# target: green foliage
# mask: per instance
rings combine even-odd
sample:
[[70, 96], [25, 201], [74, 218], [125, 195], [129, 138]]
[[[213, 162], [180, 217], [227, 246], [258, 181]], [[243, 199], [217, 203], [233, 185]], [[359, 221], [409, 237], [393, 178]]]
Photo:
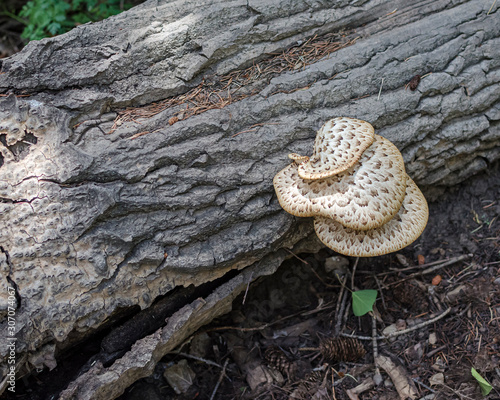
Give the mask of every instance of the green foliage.
[[77, 25], [86, 23], [92, 21], [98, 21], [119, 13], [131, 7], [132, 3], [124, 3], [121, 9], [121, 0], [30, 0], [22, 9], [19, 16], [25, 20], [27, 25], [22, 34], [22, 38], [29, 40], [38, 40], [45, 37], [58, 35], [67, 32]]
[[361, 290], [352, 292], [352, 305], [353, 311], [355, 316], [362, 316], [371, 311], [373, 311], [373, 306], [376, 300], [377, 296], [377, 290]]
[[483, 378], [475, 369], [476, 368], [471, 368], [471, 371], [472, 375], [478, 382], [483, 396], [487, 396], [491, 391], [492, 389], [492, 385]]

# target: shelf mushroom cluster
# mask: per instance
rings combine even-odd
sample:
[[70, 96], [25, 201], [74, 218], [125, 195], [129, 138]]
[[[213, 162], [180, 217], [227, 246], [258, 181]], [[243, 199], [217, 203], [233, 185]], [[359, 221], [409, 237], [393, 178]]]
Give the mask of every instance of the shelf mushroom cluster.
[[329, 121], [318, 131], [312, 157], [302, 156], [294, 153], [289, 155], [293, 162], [278, 173], [273, 181], [280, 205], [290, 214], [301, 217], [314, 217], [314, 228], [320, 240], [327, 246], [344, 255], [363, 257], [377, 256], [400, 250], [410, 244], [420, 236], [426, 226], [428, 218], [428, 206], [423, 194], [405, 171], [403, 158], [396, 146], [386, 139], [374, 133], [373, 127], [368, 122], [346, 117], [338, 117]]

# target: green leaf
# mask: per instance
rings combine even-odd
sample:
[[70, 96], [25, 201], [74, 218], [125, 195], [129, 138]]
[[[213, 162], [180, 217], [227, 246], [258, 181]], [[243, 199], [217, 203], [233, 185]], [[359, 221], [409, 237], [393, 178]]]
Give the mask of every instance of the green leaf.
[[362, 316], [369, 312], [373, 310], [373, 306], [377, 297], [377, 290], [361, 290], [359, 291], [352, 292], [352, 305], [353, 311], [355, 316]]
[[471, 370], [472, 375], [478, 382], [483, 396], [485, 396], [489, 394], [492, 389], [492, 385], [488, 382], [472, 367]]
[[77, 25], [91, 21], [98, 21], [119, 13], [132, 7], [132, 3], [124, 2], [121, 0], [31, 0], [24, 5], [17, 18], [25, 23], [26, 26], [21, 35], [23, 39], [32, 40], [37, 40], [48, 36], [52, 36], [69, 31]]

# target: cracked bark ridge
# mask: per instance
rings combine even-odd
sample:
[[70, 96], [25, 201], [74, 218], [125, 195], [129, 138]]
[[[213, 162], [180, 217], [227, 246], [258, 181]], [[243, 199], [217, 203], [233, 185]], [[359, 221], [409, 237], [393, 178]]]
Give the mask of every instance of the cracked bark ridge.
[[[316, 131], [325, 121], [336, 116], [349, 116], [372, 122], [377, 133], [391, 140], [403, 153], [408, 173], [430, 197], [482, 170], [500, 157], [500, 41], [499, 6], [483, 1], [384, 1], [341, 1], [330, 7], [321, 2], [310, 5], [293, 0], [212, 2], [202, 9], [194, 1], [150, 2], [103, 22], [85, 25], [61, 36], [31, 43], [20, 53], [2, 62], [0, 92], [29, 93], [30, 97], [0, 97], [0, 290], [0, 332], [5, 338], [7, 277], [16, 284], [22, 305], [16, 312], [18, 367], [54, 366], [54, 355], [97, 332], [120, 310], [150, 306], [154, 300], [179, 286], [198, 285], [255, 264], [284, 246], [291, 247], [312, 230], [311, 224], [302, 225], [280, 208], [273, 191], [272, 177], [288, 163], [287, 153], [311, 154]], [[149, 119], [123, 124], [109, 135], [116, 114], [109, 109], [157, 100], [197, 86], [206, 74], [225, 73], [318, 34], [356, 27], [357, 42], [317, 62], [261, 83], [262, 91], [219, 110], [212, 110], [168, 126], [175, 109], [168, 109]], [[415, 92], [404, 88], [414, 75], [423, 76]], [[171, 345], [161, 339], [152, 361]], [[145, 130], [153, 132], [135, 139], [129, 138]], [[137, 377], [151, 366], [137, 368]], [[8, 350], [0, 346], [0, 357], [4, 358]], [[218, 313], [215, 306], [205, 320]]]
[[103, 22], [81, 25], [65, 35], [35, 43], [30, 42], [22, 52], [4, 61], [0, 78], [0, 90], [13, 89], [37, 94], [37, 98], [65, 108], [94, 111], [109, 104], [144, 104], [183, 92], [192, 82], [201, 80], [201, 71], [222, 74], [250, 64], [255, 60], [293, 44], [307, 36], [327, 33], [350, 25], [361, 25], [391, 11], [405, 1], [387, 2], [363, 0], [343, 1], [328, 5], [319, 2], [307, 3], [297, 0], [268, 1], [264, 0], [205, 1], [202, 8], [196, 0], [168, 1], [150, 0], [132, 10], [110, 18]]

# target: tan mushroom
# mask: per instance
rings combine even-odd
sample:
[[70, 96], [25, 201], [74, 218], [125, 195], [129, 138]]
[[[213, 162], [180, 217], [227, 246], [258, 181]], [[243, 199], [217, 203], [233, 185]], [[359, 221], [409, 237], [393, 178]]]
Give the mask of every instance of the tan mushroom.
[[407, 177], [406, 195], [401, 208], [394, 218], [381, 227], [367, 231], [363, 231], [347, 228], [341, 224], [331, 219], [323, 217], [316, 217], [314, 221], [314, 228], [320, 240], [328, 247], [344, 255], [360, 257], [368, 257], [381, 255], [397, 251], [409, 245], [419, 237], [427, 224], [428, 216], [428, 207], [425, 198], [417, 186], [410, 177]]
[[273, 182], [280, 204], [287, 212], [300, 217], [315, 216], [314, 225], [317, 235], [324, 244], [341, 254], [360, 257], [376, 256], [400, 250], [410, 244], [420, 236], [426, 225], [428, 218], [428, 207], [424, 196], [405, 171], [403, 158], [397, 148], [389, 140], [374, 134], [372, 126], [364, 121], [347, 118], [336, 118], [327, 122], [319, 131], [315, 142], [314, 153], [311, 158], [294, 153], [289, 156], [294, 162], [279, 172], [274, 178]]
[[405, 195], [406, 183], [406, 176], [403, 159], [397, 148], [388, 140], [375, 134], [375, 139], [373, 143], [362, 155], [358, 162], [351, 168], [328, 178], [313, 180], [304, 180], [299, 176], [298, 171], [303, 164], [302, 158], [291, 158], [301, 163], [298, 167], [296, 163], [291, 164], [278, 173], [273, 180], [274, 185], [280, 205], [288, 212], [293, 215], [302, 217], [313, 216], [321, 216], [330, 218], [351, 229], [367, 230], [379, 227], [387, 222], [399, 211]]
[[308, 161], [302, 163], [298, 169], [299, 176], [303, 179], [320, 179], [332, 176], [353, 166], [359, 159], [363, 153], [372, 143], [374, 139], [374, 130], [371, 124], [362, 120], [346, 117], [337, 117], [326, 122], [320, 129], [317, 134], [315, 141], [313, 155]]

